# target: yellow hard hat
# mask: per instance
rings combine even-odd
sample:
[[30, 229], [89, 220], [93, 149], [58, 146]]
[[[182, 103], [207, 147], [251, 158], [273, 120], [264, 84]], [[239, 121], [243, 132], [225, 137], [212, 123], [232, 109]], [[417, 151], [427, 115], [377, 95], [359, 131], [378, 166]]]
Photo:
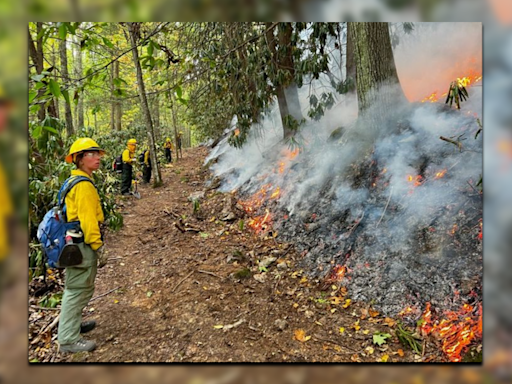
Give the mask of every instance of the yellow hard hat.
[[127, 142], [128, 145], [136, 145], [137, 143], [136, 139], [129, 139]]
[[170, 138], [166, 138], [166, 141], [171, 141]]
[[71, 146], [69, 152], [65, 159], [66, 163], [72, 163], [74, 159], [74, 155], [84, 151], [99, 151], [102, 155], [106, 152], [98, 146], [98, 145], [95, 141], [90, 138], [78, 138]]

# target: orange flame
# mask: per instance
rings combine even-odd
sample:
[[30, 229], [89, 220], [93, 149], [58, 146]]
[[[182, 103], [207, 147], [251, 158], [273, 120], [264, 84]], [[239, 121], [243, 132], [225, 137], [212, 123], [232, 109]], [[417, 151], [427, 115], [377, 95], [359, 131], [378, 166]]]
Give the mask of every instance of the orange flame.
[[412, 175], [408, 175], [408, 179], [407, 177], [408, 182], [413, 182], [414, 180], [414, 187], [416, 187], [422, 184], [423, 182], [424, 181], [422, 176], [421, 175], [417, 175], [413, 177]]
[[[482, 74], [478, 73], [475, 71], [469, 71], [468, 75], [461, 77], [457, 77], [456, 81], [457, 81], [458, 85], [466, 87], [473, 85], [482, 80]], [[438, 96], [438, 91], [436, 90], [431, 94], [421, 100], [422, 103], [427, 102], [433, 103], [438, 101], [440, 97], [443, 98], [448, 94], [444, 93], [440, 96]]]
[[445, 169], [441, 171], [436, 173], [434, 179], [439, 179], [445, 176], [445, 175], [447, 171], [446, 169]]
[[422, 316], [423, 323], [420, 327], [420, 331], [424, 335], [432, 334], [437, 336], [443, 340], [442, 345], [442, 350], [452, 362], [461, 362], [461, 354], [465, 347], [469, 345], [474, 340], [482, 335], [482, 308], [480, 304], [478, 310], [478, 315], [473, 315], [474, 307], [465, 303], [459, 311], [446, 313], [446, 318], [438, 322], [432, 322], [431, 304], [427, 302], [425, 310]]

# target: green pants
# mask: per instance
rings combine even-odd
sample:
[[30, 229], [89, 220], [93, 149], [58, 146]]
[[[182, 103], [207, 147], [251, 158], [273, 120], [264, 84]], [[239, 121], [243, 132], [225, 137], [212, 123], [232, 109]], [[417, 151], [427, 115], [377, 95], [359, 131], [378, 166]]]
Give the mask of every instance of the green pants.
[[79, 245], [83, 257], [83, 261], [80, 265], [66, 268], [65, 287], [62, 300], [58, 331], [58, 338], [59, 344], [70, 344], [80, 340], [80, 327], [82, 320], [82, 312], [94, 293], [94, 283], [97, 271], [97, 255], [88, 244], [82, 243]]

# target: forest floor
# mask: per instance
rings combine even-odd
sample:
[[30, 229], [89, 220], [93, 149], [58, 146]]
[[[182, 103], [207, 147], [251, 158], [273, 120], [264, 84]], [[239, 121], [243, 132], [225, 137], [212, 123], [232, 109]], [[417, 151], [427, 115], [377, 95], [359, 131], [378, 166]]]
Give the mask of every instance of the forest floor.
[[[279, 236], [257, 235], [248, 227], [242, 228], [237, 220], [229, 222], [220, 220], [231, 195], [205, 189], [204, 182], [211, 175], [202, 165], [209, 149], [201, 147], [184, 150], [182, 160], [162, 167], [163, 187], [139, 186], [142, 198], [120, 198], [121, 212], [124, 218], [124, 227], [117, 232], [107, 232], [105, 244], [109, 258], [108, 264], [98, 271], [94, 298], [84, 310], [84, 320], [96, 319], [97, 327], [83, 337], [97, 341], [97, 349], [90, 353], [67, 354], [59, 353], [56, 338], [57, 326], [51, 326], [59, 311], [39, 308], [36, 298], [29, 295], [29, 360], [43, 362], [378, 362], [408, 362], [445, 361], [438, 343], [427, 341], [422, 356], [401, 344], [395, 334], [398, 319], [385, 318], [368, 304], [351, 301], [344, 288], [334, 282], [310, 281], [296, 265], [301, 256], [291, 244], [280, 243]], [[188, 198], [193, 192], [206, 191], [197, 213], [193, 211], [193, 204]], [[378, 332], [391, 335], [380, 346], [373, 343], [373, 335]], [[271, 256], [277, 259], [265, 268], [257, 263]], [[33, 281], [29, 292], [33, 292], [38, 281]], [[51, 278], [60, 283], [61, 276]]]

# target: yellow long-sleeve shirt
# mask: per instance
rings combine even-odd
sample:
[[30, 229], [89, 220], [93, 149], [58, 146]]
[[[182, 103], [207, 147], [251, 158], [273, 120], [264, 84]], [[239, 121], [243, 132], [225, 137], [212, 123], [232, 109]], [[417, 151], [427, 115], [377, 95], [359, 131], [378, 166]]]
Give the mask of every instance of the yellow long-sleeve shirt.
[[5, 174], [1, 163], [0, 166], [0, 261], [2, 260], [9, 254], [10, 250], [8, 235], [7, 220], [13, 213], [13, 209], [11, 197], [9, 192], [9, 188]]
[[146, 166], [150, 166], [150, 152], [151, 151], [147, 150], [144, 155], [144, 162]]
[[128, 150], [130, 149], [125, 149], [122, 154], [122, 161], [125, 163], [132, 164], [135, 159], [135, 152], [132, 152]]
[[[65, 201], [67, 208], [67, 218], [68, 222], [75, 221], [79, 221], [84, 237], [85, 243], [90, 245], [93, 250], [96, 250], [103, 245], [100, 232], [99, 223], [104, 221], [104, 217], [98, 193], [95, 187], [90, 182], [83, 181], [74, 186], [67, 195]], [[90, 178], [88, 174], [80, 170], [72, 170], [71, 175], [84, 176]]]
[[173, 146], [172, 142], [168, 141], [170, 142], [165, 142], [164, 147], [164, 148], [168, 148], [172, 150], [173, 150]]

